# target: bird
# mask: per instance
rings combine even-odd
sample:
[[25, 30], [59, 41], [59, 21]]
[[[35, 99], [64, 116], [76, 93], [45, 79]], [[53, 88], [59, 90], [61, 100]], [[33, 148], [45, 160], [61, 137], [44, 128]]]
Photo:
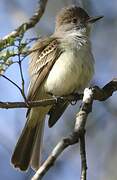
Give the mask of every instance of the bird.
[[[102, 16], [96, 16], [92, 17], [82, 8], [78, 6], [73, 5], [65, 7], [59, 12], [56, 18], [55, 32], [51, 36], [45, 37], [37, 41], [31, 48], [32, 52], [30, 56], [29, 68], [30, 80], [28, 91], [27, 100], [30, 101], [42, 100], [57, 96], [66, 96], [74, 93], [83, 91], [85, 87], [87, 87], [91, 80], [93, 76], [94, 72], [94, 58], [92, 52], [90, 37], [92, 26], [96, 21], [102, 18]], [[45, 117], [49, 113], [49, 122], [48, 120], [49, 128], [53, 126], [63, 113], [69, 104], [68, 102], [62, 103], [59, 102], [54, 105], [50, 105], [43, 107], [33, 107], [28, 109], [26, 117], [26, 123], [23, 129], [20, 137], [16, 145], [12, 156], [11, 161], [15, 168], [17, 168], [23, 171], [27, 170], [30, 166], [36, 171], [40, 166], [41, 152], [43, 137]]]

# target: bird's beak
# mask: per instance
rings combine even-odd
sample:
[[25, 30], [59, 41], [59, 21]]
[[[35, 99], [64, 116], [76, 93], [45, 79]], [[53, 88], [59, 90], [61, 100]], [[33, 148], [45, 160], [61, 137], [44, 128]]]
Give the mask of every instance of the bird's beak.
[[89, 17], [89, 20], [88, 18], [87, 23], [94, 23], [104, 17], [105, 16], [97, 16], [93, 17]]

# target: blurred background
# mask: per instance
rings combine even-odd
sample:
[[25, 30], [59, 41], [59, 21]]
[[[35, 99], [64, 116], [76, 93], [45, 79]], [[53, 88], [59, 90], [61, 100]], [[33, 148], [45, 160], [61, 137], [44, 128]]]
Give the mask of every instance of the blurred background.
[[[113, 0], [109, 1], [105, 0], [78, 0], [74, 1], [66, 0], [48, 0], [46, 11], [41, 20], [36, 27], [26, 33], [24, 38], [31, 38], [39, 36], [44, 36], [50, 34], [54, 31], [55, 19], [56, 14], [63, 7], [74, 3], [79, 4], [87, 10], [90, 15], [104, 15], [103, 19], [96, 23], [92, 31], [91, 37], [93, 53], [95, 58], [95, 74], [92, 83], [101, 87], [114, 78], [117, 77], [117, 1]], [[93, 107], [93, 112], [89, 115], [86, 130], [86, 143], [88, 167], [88, 179], [93, 180], [117, 180], [117, 169], [116, 171], [117, 163], [117, 94], [115, 94], [105, 102], [94, 102]], [[29, 180], [34, 173], [30, 168], [25, 174], [13, 168], [10, 162], [11, 155], [17, 140], [25, 123], [25, 109], [18, 109], [6, 110], [0, 109], [0, 179], [9, 180]], [[0, 0], [0, 38], [2, 38], [31, 17], [37, 5], [37, 0]], [[69, 147], [59, 158], [51, 169], [43, 179], [46, 180], [75, 180], [80, 178], [80, 166], [79, 145], [74, 145], [76, 146]], [[73, 130], [75, 115], [79, 108], [79, 102], [77, 105], [69, 107], [56, 125], [51, 129], [48, 128], [46, 123], [43, 151], [43, 160], [46, 159], [53, 148], [62, 137], [67, 135]], [[3, 78], [0, 78], [0, 101], [19, 101], [23, 100], [18, 90]], [[21, 86], [20, 74], [17, 66], [13, 65], [7, 70], [6, 75], [16, 82]], [[27, 68], [28, 68], [28, 57], [23, 63], [23, 71], [25, 79], [25, 89], [27, 90], [29, 79]]]

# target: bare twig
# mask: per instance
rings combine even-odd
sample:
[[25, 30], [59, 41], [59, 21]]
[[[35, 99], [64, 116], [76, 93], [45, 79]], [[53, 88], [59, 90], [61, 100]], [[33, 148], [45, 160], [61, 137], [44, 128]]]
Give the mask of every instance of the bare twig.
[[82, 94], [80, 95], [78, 95], [76, 99], [76, 96], [77, 95], [72, 95], [64, 97], [59, 97], [55, 98], [55, 97], [48, 99], [41, 100], [37, 101], [33, 101], [21, 102], [0, 102], [0, 108], [6, 109], [17, 108], [29, 108], [43, 106], [53, 105], [57, 103], [58, 101], [62, 103], [66, 102], [67, 101], [69, 102], [78, 100], [82, 99]]
[[22, 67], [22, 61], [20, 59], [20, 54], [19, 57], [19, 64], [18, 62], [19, 65], [21, 78], [22, 84], [22, 91], [24, 97], [25, 95], [25, 89], [24, 85], [25, 85], [23, 74]]
[[[74, 94], [76, 95], [71, 95], [64, 97], [55, 98], [40, 100], [41, 101], [36, 101], [28, 102], [28, 104], [24, 102], [0, 102], [0, 108], [7, 108], [5, 109], [14, 108], [27, 108], [32, 107], [45, 106], [54, 104], [58, 101], [60, 101], [64, 103], [66, 101], [70, 102], [80, 100], [83, 98], [83, 94]], [[92, 98], [95, 100], [104, 101], [110, 97], [116, 90], [117, 92], [117, 79], [114, 79], [107, 84], [101, 89], [100, 88], [96, 86], [92, 88], [94, 97]], [[16, 84], [13, 83], [15, 82], [12, 82], [17, 88], [21, 90], [21, 88]], [[8, 79], [6, 80], [10, 79], [8, 78], [3, 75], [1, 75], [3, 77]]]
[[67, 137], [62, 139], [56, 146], [46, 161], [45, 161], [32, 178], [32, 180], [41, 180], [42, 178], [53, 165], [60, 154], [70, 145], [72, 145], [78, 142], [80, 138], [81, 161], [82, 165], [81, 172], [81, 180], [86, 180], [87, 174], [86, 175], [87, 166], [86, 161], [85, 144], [84, 133], [86, 121], [87, 121], [88, 114], [91, 112], [92, 108], [93, 101], [94, 99], [102, 101], [106, 100], [107, 98], [111, 96], [113, 92], [117, 90], [117, 80], [115, 79], [113, 80], [107, 84], [101, 89], [97, 87], [92, 88], [90, 89], [86, 88], [84, 92], [84, 94], [82, 104], [80, 108], [80, 110], [76, 117], [76, 121], [74, 130], [72, 134]]
[[[22, 86], [21, 90], [22, 88], [22, 93], [25, 100], [26, 101], [25, 89], [24, 85], [25, 87], [25, 83], [22, 69], [22, 61], [20, 51], [21, 40], [19, 40], [18, 49], [18, 61], [20, 72], [21, 80]], [[23, 59], [24, 59], [24, 58], [23, 57]]]
[[67, 137], [69, 138], [65, 138], [60, 141], [53, 150], [52, 152], [47, 159], [43, 164], [32, 178], [31, 180], [41, 180], [42, 178], [47, 172], [54, 164], [56, 160], [59, 156], [64, 150], [65, 149], [72, 143], [73, 144], [71, 136]]
[[2, 74], [0, 74], [0, 76], [7, 80], [17, 88], [18, 88], [18, 89], [23, 97], [25, 101], [26, 103], [27, 101], [26, 96], [25, 95], [20, 87], [20, 85], [19, 87], [16, 83], [6, 76]]
[[117, 78], [114, 78], [113, 80], [108, 83], [101, 89], [99, 87], [95, 86], [93, 90], [94, 92], [94, 98], [95, 100], [104, 101], [110, 97], [111, 95], [112, 97], [113, 92], [117, 91]]
[[81, 178], [79, 179], [83, 180], [86, 180], [87, 178], [87, 167], [86, 156], [85, 143], [85, 135], [83, 132], [82, 135], [80, 137], [80, 148], [81, 162]]
[[[81, 105], [80, 110], [76, 117], [76, 121], [74, 130], [72, 134], [71, 134], [67, 137], [62, 139], [56, 146], [50, 155], [44, 163], [40, 167], [36, 173], [32, 178], [32, 180], [41, 180], [42, 178], [53, 165], [60, 154], [69, 146], [75, 144], [79, 141], [79, 139], [84, 131], [85, 126], [88, 114], [91, 110], [93, 99], [93, 92], [92, 90], [87, 88], [88, 89], [85, 89], [84, 93], [82, 107]], [[83, 178], [82, 180], [84, 180]]]
[[87, 120], [88, 114], [92, 111], [92, 107], [94, 95], [94, 90], [93, 88], [91, 89], [86, 88], [84, 92], [84, 94], [82, 104], [80, 110], [76, 116], [76, 120], [75, 127], [74, 131], [78, 133], [79, 133], [80, 147], [81, 163], [81, 178], [79, 179], [83, 180], [86, 180], [87, 178], [87, 165], [86, 160], [85, 143], [85, 125]]
[[21, 91], [21, 89], [16, 83], [6, 76], [2, 74], [0, 74], [0, 76], [4, 77], [3, 78], [7, 80], [12, 84], [19, 89], [20, 93]]
[[[86, 180], [86, 168], [87, 170], [86, 161], [85, 146], [84, 135], [84, 131], [87, 118], [88, 115], [92, 109], [92, 104], [94, 99], [95, 100], [103, 101], [110, 97], [113, 93], [113, 92], [117, 91], [117, 79], [114, 79], [107, 84], [101, 89], [100, 88], [95, 86], [95, 87], [89, 89], [85, 89], [84, 94], [76, 95], [72, 95], [65, 97], [55, 98], [38, 101], [32, 102], [0, 102], [0, 108], [24, 108], [22, 107], [28, 108], [40, 106], [45, 106], [54, 104], [58, 101], [63, 102], [67, 101], [69, 102], [82, 99], [83, 98], [82, 104], [80, 108], [80, 110], [76, 117], [76, 121], [75, 126], [73, 133], [68, 136], [69, 137], [64, 138], [59, 142], [43, 165], [41, 166], [32, 179], [33, 180], [40, 180], [47, 172], [52, 166], [58, 157], [67, 147], [76, 143], [80, 140], [81, 146], [81, 157], [82, 163], [81, 180]], [[10, 82], [14, 84], [17, 87], [17, 84], [15, 84], [10, 79]], [[20, 89], [19, 85], [18, 88], [19, 89]]]
[[12, 38], [16, 39], [15, 38], [20, 36], [21, 35], [22, 35], [29, 29], [33, 27], [38, 23], [44, 12], [47, 2], [47, 0], [39, 0], [39, 4], [37, 9], [33, 16], [29, 19], [29, 21], [24, 23], [15, 30], [13, 31], [2, 39], [0, 41], [0, 47], [4, 48], [8, 46], [9, 45], [10, 45], [9, 39]]

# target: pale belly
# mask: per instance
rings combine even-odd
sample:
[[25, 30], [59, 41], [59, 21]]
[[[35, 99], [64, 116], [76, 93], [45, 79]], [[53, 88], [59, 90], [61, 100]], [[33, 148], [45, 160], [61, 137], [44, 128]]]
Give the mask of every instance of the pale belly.
[[93, 75], [94, 68], [93, 67], [93, 56], [87, 52], [85, 56], [85, 53], [81, 51], [78, 53], [71, 51], [67, 51], [69, 52], [65, 52], [61, 55], [52, 68], [46, 80], [45, 79], [44, 87], [45, 91], [54, 95], [60, 96], [65, 95], [67, 95], [71, 93], [80, 91], [84, 89], [87, 86]]

